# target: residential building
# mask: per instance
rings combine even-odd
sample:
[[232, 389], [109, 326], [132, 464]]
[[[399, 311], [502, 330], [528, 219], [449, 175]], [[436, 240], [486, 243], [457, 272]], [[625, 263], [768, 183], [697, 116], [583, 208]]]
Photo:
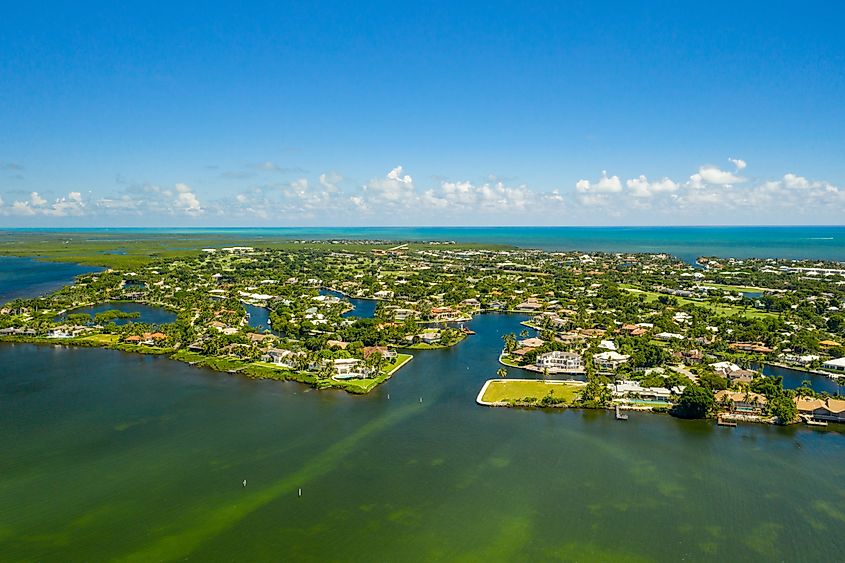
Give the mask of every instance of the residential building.
[[564, 351], [551, 351], [538, 356], [536, 360], [536, 367], [540, 369], [546, 369], [552, 373], [582, 373], [584, 370], [583, 358], [578, 354]]
[[845, 357], [841, 358], [833, 359], [827, 361], [822, 364], [822, 367], [827, 370], [842, 372], [845, 372]]
[[627, 362], [630, 358], [630, 356], [613, 351], [608, 351], [593, 355], [593, 362], [599, 369], [606, 370], [615, 370], [621, 365]]
[[800, 415], [809, 418], [826, 421], [841, 422], [845, 422], [845, 400], [828, 398], [827, 400], [821, 399], [801, 397], [796, 397], [795, 400], [797, 409]]
[[766, 397], [757, 393], [725, 390], [717, 391], [715, 396], [717, 403], [727, 406], [731, 413], [744, 414], [761, 414], [767, 403]]

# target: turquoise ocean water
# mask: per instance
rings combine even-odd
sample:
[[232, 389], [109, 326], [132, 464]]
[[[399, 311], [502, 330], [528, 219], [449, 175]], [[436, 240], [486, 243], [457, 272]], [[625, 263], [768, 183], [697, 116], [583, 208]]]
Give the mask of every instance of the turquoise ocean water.
[[[526, 248], [615, 252], [666, 252], [688, 261], [700, 256], [811, 259], [845, 261], [845, 226], [728, 227], [364, 227], [190, 228], [86, 229], [55, 229], [62, 232], [122, 234], [131, 239], [132, 234], [196, 234], [299, 239], [346, 239], [433, 240], [513, 245]], [[9, 232], [26, 233], [23, 229]]]

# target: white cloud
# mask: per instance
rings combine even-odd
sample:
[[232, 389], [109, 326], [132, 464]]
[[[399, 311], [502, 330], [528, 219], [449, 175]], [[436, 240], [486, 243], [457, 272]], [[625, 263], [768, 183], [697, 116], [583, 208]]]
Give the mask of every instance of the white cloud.
[[177, 192], [174, 204], [174, 209], [178, 212], [182, 212], [188, 215], [198, 215], [204, 213], [202, 207], [198, 198], [187, 184], [181, 183], [177, 183], [175, 186]]
[[598, 181], [592, 183], [585, 179], [579, 180], [576, 184], [576, 191], [583, 194], [590, 193], [596, 194], [609, 193], [618, 193], [622, 191], [622, 185], [618, 176], [608, 176], [606, 171], [602, 171], [602, 174]]
[[4, 215], [37, 216], [63, 217], [68, 216], [80, 216], [85, 213], [86, 207], [79, 192], [70, 192], [67, 196], [57, 198], [51, 203], [37, 192], [32, 191], [28, 200], [15, 200], [9, 208], [2, 205], [4, 200], [0, 199], [0, 212]]
[[385, 177], [372, 179], [367, 184], [363, 189], [366, 195], [366, 200], [383, 204], [395, 205], [407, 202], [409, 199], [413, 199], [415, 195], [415, 188], [412, 177], [407, 174], [403, 174], [403, 167], [400, 165], [389, 171]]
[[732, 163], [735, 167], [737, 171], [741, 171], [747, 167], [747, 164], [745, 160], [732, 158], [728, 158], [728, 161]]
[[666, 177], [658, 181], [653, 182], [649, 182], [645, 175], [640, 175], [639, 177], [627, 180], [626, 184], [632, 197], [639, 198], [650, 198], [657, 194], [676, 192], [679, 188], [679, 184]]
[[729, 185], [742, 183], [747, 180], [730, 172], [721, 170], [717, 167], [710, 165], [700, 166], [698, 173], [690, 177], [697, 183], [701, 183], [721, 185]]
[[30, 205], [37, 207], [45, 205], [47, 202], [47, 200], [40, 196], [38, 192], [32, 191], [30, 198]]
[[334, 192], [338, 190], [338, 184], [343, 180], [343, 176], [334, 172], [327, 172], [329, 173], [324, 173], [319, 176], [319, 182], [327, 191]]

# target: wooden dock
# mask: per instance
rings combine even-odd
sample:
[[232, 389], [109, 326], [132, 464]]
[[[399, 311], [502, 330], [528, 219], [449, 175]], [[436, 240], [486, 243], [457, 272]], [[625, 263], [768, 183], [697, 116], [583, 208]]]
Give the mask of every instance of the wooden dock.
[[730, 427], [737, 427], [737, 423], [733, 421], [725, 420], [720, 416], [718, 417], [717, 418], [717, 423], [719, 426]]
[[616, 420], [624, 421], [628, 420], [628, 415], [622, 413], [620, 407], [617, 405], [615, 409], [615, 416]]

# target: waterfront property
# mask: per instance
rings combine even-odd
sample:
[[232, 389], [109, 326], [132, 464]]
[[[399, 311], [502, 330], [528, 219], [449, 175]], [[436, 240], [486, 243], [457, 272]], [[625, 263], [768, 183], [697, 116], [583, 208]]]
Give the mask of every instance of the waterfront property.
[[538, 355], [535, 366], [540, 370], [548, 370], [549, 373], [562, 373], [579, 374], [584, 372], [584, 365], [583, 358], [578, 354], [570, 352], [560, 351], [552, 351]]
[[584, 382], [569, 380], [551, 380], [503, 379], [491, 379], [484, 383], [476, 398], [477, 403], [486, 406], [508, 406], [517, 405], [526, 406], [530, 405], [543, 406], [565, 406], [573, 404], [585, 386]]
[[669, 403], [673, 401], [683, 392], [684, 388], [680, 387], [673, 389], [669, 389], [665, 387], [658, 387], [642, 386], [639, 382], [633, 381], [620, 381], [613, 384], [608, 384], [608, 389], [610, 389], [614, 397], [622, 399], [639, 399], [647, 401]]
[[801, 397], [794, 398], [799, 415], [818, 420], [845, 423], [845, 400], [829, 398], [824, 399]]
[[823, 368], [832, 371], [845, 373], [845, 357], [825, 361], [822, 365]]
[[767, 398], [761, 394], [753, 392], [722, 390], [715, 393], [715, 398], [718, 404], [727, 408], [730, 413], [753, 415], [761, 415], [767, 404]]

